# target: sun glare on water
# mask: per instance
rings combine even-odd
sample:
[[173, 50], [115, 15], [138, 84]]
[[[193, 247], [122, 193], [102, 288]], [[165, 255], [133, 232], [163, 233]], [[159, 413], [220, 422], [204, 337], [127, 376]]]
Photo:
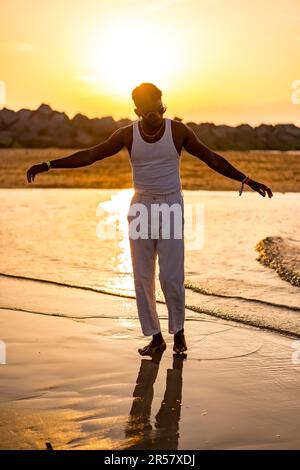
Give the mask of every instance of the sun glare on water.
[[152, 24], [144, 20], [124, 20], [120, 23], [115, 23], [106, 30], [93, 37], [88, 48], [88, 54], [89, 80], [92, 86], [97, 86], [103, 91], [126, 98], [133, 88], [142, 82], [152, 82], [166, 89], [177, 72], [180, 43], [175, 34], [156, 24]]

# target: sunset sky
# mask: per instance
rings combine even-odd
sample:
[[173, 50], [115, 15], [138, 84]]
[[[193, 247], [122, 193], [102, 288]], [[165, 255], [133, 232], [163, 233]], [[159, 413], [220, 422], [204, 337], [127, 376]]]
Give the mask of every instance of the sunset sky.
[[91, 117], [112, 115], [116, 119], [127, 117], [134, 118], [131, 90], [143, 81], [153, 82], [163, 90], [163, 100], [168, 107], [167, 117], [179, 116], [185, 121], [225, 123], [233, 125], [244, 123], [255, 125], [262, 123], [294, 123], [300, 126], [300, 105], [293, 104], [291, 98], [293, 81], [300, 80], [300, 0], [114, 0], [110, 2], [102, 0], [0, 0], [0, 80], [4, 81], [6, 89], [6, 107], [16, 110], [24, 107], [35, 109], [42, 103], [50, 104], [53, 109], [64, 111], [71, 117], [80, 112]]

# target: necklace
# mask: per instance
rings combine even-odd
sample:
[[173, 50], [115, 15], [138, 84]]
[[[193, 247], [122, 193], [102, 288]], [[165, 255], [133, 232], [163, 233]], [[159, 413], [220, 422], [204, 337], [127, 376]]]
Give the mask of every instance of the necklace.
[[159, 129], [155, 134], [151, 135], [146, 134], [143, 128], [142, 124], [142, 120], [140, 121], [141, 127], [142, 133], [143, 133], [145, 137], [152, 138], [156, 137], [162, 129], [164, 125], [164, 122], [163, 122], [161, 127]]

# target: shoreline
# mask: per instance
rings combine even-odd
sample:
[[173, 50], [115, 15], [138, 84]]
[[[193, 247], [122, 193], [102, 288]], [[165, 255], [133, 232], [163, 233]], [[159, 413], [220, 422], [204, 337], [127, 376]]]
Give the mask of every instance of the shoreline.
[[[296, 325], [294, 330], [287, 329], [280, 325], [280, 318], [286, 318], [287, 312], [280, 313], [280, 308], [284, 308], [289, 311], [289, 315], [293, 316], [300, 311], [300, 308], [293, 306], [286, 306], [273, 304], [273, 309], [277, 308], [276, 316], [279, 316], [278, 320], [279, 323], [277, 327], [269, 323], [268, 318], [264, 320], [256, 313], [252, 319], [241, 314], [239, 316], [232, 314], [223, 312], [219, 310], [211, 310], [186, 303], [185, 308], [187, 312], [195, 312], [200, 315], [204, 315], [213, 319], [218, 319], [236, 323], [242, 326], [255, 328], [266, 332], [270, 332], [297, 340], [300, 336], [300, 327]], [[68, 289], [78, 289], [85, 291], [102, 295], [116, 297], [125, 301], [128, 299], [135, 302], [135, 296], [133, 295], [110, 291], [92, 286], [79, 285], [44, 279], [1, 273], [0, 274], [0, 285], [8, 280], [31, 281], [39, 283], [61, 287]], [[202, 295], [209, 295], [214, 296], [214, 293], [205, 292], [195, 286], [190, 285], [187, 281], [185, 286], [186, 292], [196, 293]], [[157, 298], [156, 303], [166, 307], [165, 299]], [[189, 318], [186, 314], [186, 321], [197, 321], [197, 318]], [[224, 298], [224, 305], [226, 300], [232, 296], [218, 295]], [[51, 316], [64, 317], [63, 315], [56, 314], [52, 313]], [[262, 301], [252, 299], [252, 302], [257, 303]], [[24, 310], [17, 308], [16, 310], [27, 312]], [[250, 299], [243, 299], [249, 302]], [[33, 313], [40, 313], [27, 311]], [[128, 320], [132, 319], [130, 316]], [[0, 304], [0, 310], [2, 308]]]

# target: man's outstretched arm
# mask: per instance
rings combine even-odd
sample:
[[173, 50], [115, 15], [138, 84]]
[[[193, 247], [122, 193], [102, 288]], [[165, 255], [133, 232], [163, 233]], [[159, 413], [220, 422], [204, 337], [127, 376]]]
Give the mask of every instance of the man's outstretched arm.
[[[211, 150], [202, 143], [191, 128], [183, 124], [185, 128], [185, 136], [183, 146], [186, 150], [186, 151], [200, 159], [215, 171], [229, 178], [242, 182], [242, 180], [246, 178], [245, 174], [241, 172], [228, 162], [225, 158]], [[271, 189], [261, 183], [260, 183], [251, 179], [247, 184], [254, 190], [265, 197], [266, 191], [270, 199], [273, 195]]]
[[[54, 160], [51, 160], [51, 168], [76, 168], [90, 165], [97, 161], [104, 159], [117, 153], [124, 147], [124, 128], [120, 128], [113, 133], [107, 140], [95, 146], [75, 153], [67, 157]], [[46, 163], [40, 163], [42, 164], [33, 165], [27, 172], [27, 179], [30, 184], [35, 179], [36, 174], [48, 171], [48, 167]]]

